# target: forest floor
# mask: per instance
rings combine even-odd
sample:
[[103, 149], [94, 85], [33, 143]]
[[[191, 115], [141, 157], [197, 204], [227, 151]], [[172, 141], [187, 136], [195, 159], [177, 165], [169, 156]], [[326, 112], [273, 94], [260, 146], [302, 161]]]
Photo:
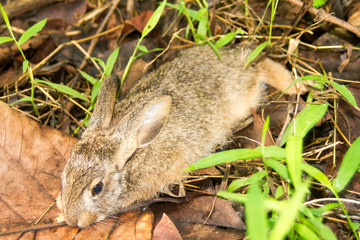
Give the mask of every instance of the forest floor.
[[[216, 192], [220, 189], [224, 190], [234, 179], [246, 179], [257, 171], [264, 170], [264, 163], [259, 159], [244, 160], [203, 169], [173, 188], [175, 195], [181, 185], [185, 187], [186, 196], [177, 198], [163, 194], [148, 207], [136, 209], [111, 218], [85, 229], [67, 226], [55, 202], [61, 190], [60, 176], [72, 147], [86, 127], [92, 100], [93, 84], [85, 79], [79, 69], [99, 80], [103, 71], [100, 59], [105, 62], [116, 48], [120, 49], [113, 72], [121, 77], [124, 69], [132, 54], [144, 28], [157, 6], [156, 1], [106, 1], [88, 0], [60, 1], [49, 0], [21, 1], [10, 1], [0, 0], [9, 18], [14, 35], [18, 39], [24, 31], [43, 19], [47, 19], [45, 28], [20, 46], [25, 56], [13, 42], [0, 43], [0, 239], [244, 239], [246, 235], [245, 213], [243, 205], [217, 197]], [[296, 0], [279, 1], [272, 24], [270, 7], [265, 13], [268, 1], [251, 1], [209, 1], [207, 11], [208, 41], [213, 42], [230, 32], [242, 29], [228, 44], [233, 45], [246, 41], [256, 45], [272, 39], [271, 51], [265, 51], [269, 57], [283, 64], [299, 77], [310, 75], [324, 76], [331, 81], [346, 85], [356, 101], [360, 105], [360, 32], [360, 1], [348, 1], [343, 5], [338, 1], [331, 1], [320, 10], [301, 8], [301, 2]], [[262, 130], [266, 117], [270, 115], [270, 124], [264, 145], [277, 145], [291, 119], [306, 106], [309, 97], [329, 106], [326, 113], [304, 139], [303, 159], [323, 172], [330, 180], [335, 178], [345, 154], [351, 145], [360, 135], [360, 115], [359, 108], [350, 103], [329, 83], [321, 90], [310, 88], [314, 92], [305, 95], [281, 96], [281, 92], [269, 87], [264, 104], [227, 143], [222, 143], [216, 151], [239, 148], [256, 148], [262, 141]], [[167, 50], [150, 52], [134, 63], [122, 88], [122, 93], [126, 93], [145, 73], [174, 57], [179, 49], [190, 47], [195, 45], [186, 17], [171, 6], [166, 6], [158, 25], [141, 43], [148, 50], [159, 48]], [[333, 208], [324, 215], [322, 221], [339, 239], [356, 239], [341, 208]], [[351, 182], [339, 196], [343, 199], [354, 201], [343, 201], [348, 214], [354, 223], [359, 221], [360, 176], [357, 170]], [[318, 200], [313, 207], [323, 206], [335, 197], [324, 185], [314, 181], [306, 201]], [[286, 189], [288, 183], [276, 174], [270, 174], [270, 192], [275, 195], [274, 188], [281, 185]], [[186, 1], [186, 9], [200, 12], [199, 1]], [[24, 56], [28, 61], [36, 81], [31, 79], [28, 73], [23, 73]], [[11, 36], [1, 17], [0, 37]], [[237, 191], [245, 194], [249, 187], [243, 186]], [[202, 21], [193, 19], [196, 29]], [[67, 86], [77, 92], [71, 92], [60, 86]]]

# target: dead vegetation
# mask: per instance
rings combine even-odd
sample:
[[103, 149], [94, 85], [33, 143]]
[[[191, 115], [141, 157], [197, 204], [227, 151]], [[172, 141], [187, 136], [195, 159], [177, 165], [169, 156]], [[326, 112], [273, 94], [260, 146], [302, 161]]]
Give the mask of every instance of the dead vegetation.
[[[0, 120], [2, 127], [0, 137], [1, 166], [0, 171], [1, 186], [0, 191], [0, 238], [7, 239], [47, 238], [52, 239], [129, 239], [187, 239], [243, 239], [246, 233], [242, 206], [216, 197], [217, 190], [226, 188], [234, 179], [245, 178], [264, 168], [263, 162], [257, 159], [240, 161], [203, 170], [183, 183], [187, 192], [186, 197], [172, 202], [166, 199], [155, 203], [146, 211], [136, 210], [113, 218], [86, 229], [81, 230], [64, 226], [54, 202], [60, 190], [60, 174], [76, 139], [85, 127], [84, 122], [89, 111], [92, 85], [79, 74], [81, 70], [99, 79], [102, 73], [101, 66], [89, 56], [105, 60], [116, 47], [121, 48], [114, 72], [121, 75], [147, 22], [156, 7], [155, 1], [103, 1], [81, 0], [60, 2], [40, 0], [16, 10], [17, 0], [4, 6], [9, 15], [14, 34], [18, 36], [35, 23], [47, 17], [47, 23], [43, 30], [21, 46], [36, 78], [70, 87], [81, 93], [89, 102], [63, 93], [43, 83], [35, 83], [34, 98], [37, 115], [30, 101], [17, 101], [32, 94], [32, 85], [27, 73], [22, 73], [23, 58], [13, 43], [0, 44]], [[231, 44], [247, 41], [257, 45], [271, 38], [274, 45], [265, 53], [280, 62], [285, 62], [297, 77], [324, 74], [329, 80], [345, 84], [359, 105], [359, 78], [360, 74], [359, 49], [360, 4], [356, 1], [347, 1], [347, 5], [331, 0], [317, 16], [308, 13], [309, 4], [301, 8], [299, 2], [292, 1], [280, 1], [274, 20], [271, 25], [271, 11], [264, 12], [268, 1], [209, 1], [209, 24], [212, 35], [208, 40], [216, 40], [226, 33], [234, 32], [240, 27], [244, 32], [232, 40]], [[303, 159], [320, 169], [330, 180], [335, 177], [344, 155], [352, 142], [360, 136], [360, 110], [347, 102], [332, 85], [326, 84], [322, 91], [315, 89], [311, 95], [284, 97], [270, 88], [263, 109], [253, 113], [253, 121], [249, 121], [228, 143], [224, 143], [218, 150], [237, 148], [254, 148], [261, 142], [263, 122], [270, 115], [270, 126], [264, 145], [277, 144], [290, 120], [306, 106], [305, 99], [311, 97], [330, 106], [326, 114], [304, 140]], [[124, 84], [123, 92], [129, 89], [149, 68], [153, 68], [175, 56], [177, 49], [195, 45], [194, 38], [188, 34], [186, 17], [170, 7], [166, 7], [160, 23], [142, 43], [148, 50], [160, 47], [167, 50], [162, 54], [155, 52], [144, 55], [141, 61], [135, 62]], [[324, 221], [339, 239], [355, 239], [341, 210], [336, 207], [324, 217]], [[347, 188], [341, 194], [350, 217], [354, 222], [358, 222], [359, 184], [357, 172]], [[318, 207], [330, 202], [333, 194], [322, 185], [314, 181], [306, 203]], [[287, 190], [288, 183], [273, 171], [269, 176], [269, 191], [274, 197], [279, 184]], [[200, 9], [194, 0], [186, 3], [188, 9]], [[2, 25], [0, 36], [9, 36], [6, 26]], [[351, 25], [349, 31], [345, 31], [344, 22]], [[243, 187], [238, 192], [246, 193], [249, 188]], [[173, 190], [177, 193], [179, 187], [175, 186]], [[330, 17], [336, 21], [327, 21]]]

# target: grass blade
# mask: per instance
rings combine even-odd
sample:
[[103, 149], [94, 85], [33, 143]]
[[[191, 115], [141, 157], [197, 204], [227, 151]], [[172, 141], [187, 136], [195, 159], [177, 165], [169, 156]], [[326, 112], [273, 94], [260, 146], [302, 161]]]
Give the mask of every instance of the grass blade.
[[104, 76], [107, 77], [111, 75], [112, 71], [118, 57], [119, 52], [119, 48], [116, 48], [109, 56], [106, 63], [104, 72]]
[[206, 36], [207, 31], [208, 27], [208, 17], [207, 12], [208, 14], [208, 9], [206, 8], [201, 8], [201, 9], [197, 11], [197, 14], [194, 20], [193, 18], [193, 21], [199, 21], [197, 31], [197, 33], [201, 35]]
[[308, 190], [308, 186], [304, 183], [300, 183], [295, 190], [295, 192], [292, 197], [287, 203], [285, 207], [284, 207], [280, 210], [279, 217], [276, 222], [274, 227], [270, 234], [270, 240], [284, 239], [286, 235], [291, 229], [292, 225], [293, 225], [298, 214], [299, 210], [302, 205], [303, 201]]
[[265, 48], [268, 44], [268, 42], [264, 42], [260, 44], [252, 51], [248, 57], [248, 58], [246, 62], [245, 67], [253, 61]]
[[274, 145], [269, 145], [271, 146], [267, 146], [263, 147], [261, 146], [254, 149], [256, 150], [263, 153], [263, 157], [266, 158], [272, 158], [280, 160], [286, 160], [286, 153], [285, 149], [279, 147]]
[[22, 66], [23, 74], [28, 70], [29, 64], [28, 60], [24, 60], [26, 61], [23, 61]]
[[248, 178], [244, 179], [238, 179], [232, 182], [227, 189], [227, 191], [232, 192], [236, 190], [241, 187], [254, 183], [256, 183], [267, 175], [268, 174], [264, 171], [260, 171], [252, 175]]
[[345, 86], [332, 81], [326, 81], [326, 83], [331, 84], [336, 90], [340, 92], [343, 97], [351, 104], [356, 107], [358, 107], [358, 106], [354, 97], [350, 90]]
[[304, 224], [299, 223], [295, 223], [294, 226], [294, 227], [296, 231], [302, 239], [307, 240], [320, 240], [316, 233], [315, 233], [308, 227]]
[[302, 163], [302, 155], [301, 157], [302, 151], [302, 143], [303, 139], [301, 137], [297, 136], [293, 135], [295, 136], [290, 136], [286, 146], [287, 160], [287, 166], [293, 186], [296, 188], [301, 182], [302, 171], [300, 167]]
[[284, 188], [283, 186], [278, 186], [276, 189], [275, 195], [275, 199], [278, 199], [282, 197], [282, 195], [283, 197], [285, 193]]
[[250, 159], [257, 158], [261, 158], [262, 156], [261, 152], [258, 151], [254, 149], [232, 149], [234, 150], [230, 150], [217, 153], [213, 154], [198, 161], [193, 164], [184, 170], [185, 171], [191, 171], [199, 169], [213, 166], [238, 160]]
[[161, 16], [163, 11], [166, 4], [166, 0], [164, 0], [157, 8], [152, 15], [144, 28], [142, 33], [141, 38], [143, 38], [152, 31], [157, 24]]
[[247, 194], [233, 193], [227, 191], [221, 190], [217, 192], [217, 196], [221, 197], [222, 198], [234, 201], [241, 203], [246, 203], [248, 200], [248, 196]]
[[337, 238], [330, 228], [324, 224], [322, 222], [315, 219], [309, 219], [310, 224], [317, 229], [318, 233], [318, 235], [322, 238], [320, 239], [333, 240], [337, 240]]
[[233, 40], [236, 35], [234, 32], [229, 32], [231, 33], [228, 33], [218, 40], [216, 41], [215, 46], [218, 48], [220, 48], [226, 45]]
[[7, 15], [4, 9], [3, 8], [1, 2], [0, 5], [0, 9], [2, 13], [3, 17], [3, 18], [10, 33], [13, 39], [15, 39], [14, 35], [13, 34], [9, 20]]
[[319, 8], [324, 5], [325, 1], [326, 0], [314, 0], [313, 5], [314, 8]]
[[103, 71], [105, 70], [106, 66], [105, 62], [101, 59], [100, 58], [92, 57], [90, 58], [94, 60], [101, 66], [101, 67]]
[[328, 212], [335, 208], [339, 206], [339, 203], [330, 203], [328, 204], [324, 204], [326, 205], [316, 208], [310, 208], [309, 211], [310, 211], [312, 215], [319, 216], [320, 216], [326, 212]]
[[[294, 134], [303, 138], [307, 133], [308, 131], [314, 127], [316, 123], [320, 121], [323, 116], [326, 112], [328, 105], [326, 104], [319, 104], [321, 105], [313, 104], [308, 104], [290, 123], [288, 126], [285, 131], [282, 139], [280, 145], [281, 146], [285, 144], [290, 136]], [[296, 124], [295, 126], [293, 125]]]
[[88, 99], [77, 91], [67, 86], [50, 82], [44, 81], [39, 79], [35, 79], [35, 82], [38, 83], [42, 83], [47, 85], [55, 89], [60, 92], [67, 94], [74, 97], [78, 98], [87, 102], [91, 102]]
[[24, 97], [10, 104], [10, 106], [12, 106], [19, 102], [31, 102], [32, 98], [31, 100], [31, 97], [27, 96], [28, 97]]
[[79, 72], [82, 76], [83, 77], [93, 85], [97, 82], [98, 82], [98, 80], [85, 72], [81, 70], [78, 70]]
[[47, 19], [44, 19], [35, 24], [24, 32], [21, 36], [18, 42], [19, 46], [26, 42], [29, 39], [37, 33], [41, 31], [45, 25], [47, 21]]
[[330, 181], [321, 171], [314, 167], [306, 163], [302, 163], [302, 170], [304, 171], [313, 178], [324, 185], [333, 192], [335, 192], [335, 190], [332, 185]]
[[336, 191], [339, 192], [343, 190], [349, 182], [357, 170], [360, 164], [360, 137], [358, 137], [353, 143], [346, 153], [343, 159], [339, 170], [337, 176], [334, 181], [333, 185]]
[[91, 102], [93, 103], [98, 95], [99, 91], [101, 87], [102, 82], [98, 81], [93, 85], [93, 87], [91, 93]]
[[260, 239], [264, 240], [268, 239], [268, 233], [267, 212], [265, 206], [264, 199], [260, 188], [257, 183], [253, 183], [248, 191], [248, 200], [245, 206], [246, 221], [247, 231], [247, 235], [252, 239]]
[[267, 166], [271, 167], [276, 172], [283, 178], [287, 181], [290, 182], [290, 180], [291, 180], [289, 175], [288, 170], [285, 165], [276, 160], [272, 159], [268, 159], [264, 160], [264, 162]]
[[[229, 150], [217, 153], [215, 153], [196, 162], [183, 171], [191, 171], [199, 169], [213, 166], [238, 160], [242, 160], [258, 158], [264, 157], [265, 158], [273, 158], [282, 160], [286, 160], [286, 154], [285, 149], [275, 146], [267, 146], [262, 149], [262, 147], [258, 147], [254, 149], [237, 149]], [[261, 151], [263, 150], [264, 156]]]
[[0, 44], [12, 41], [14, 41], [14, 39], [10, 37], [5, 37], [7, 36], [3, 37], [0, 37]]
[[[146, 54], [159, 51], [163, 51], [165, 49], [161, 48], [155, 48], [147, 51], [143, 51], [140, 49], [138, 49], [142, 51], [143, 52], [141, 52], [137, 55], [135, 57], [136, 59]], [[143, 46], [142, 44], [141, 46]]]

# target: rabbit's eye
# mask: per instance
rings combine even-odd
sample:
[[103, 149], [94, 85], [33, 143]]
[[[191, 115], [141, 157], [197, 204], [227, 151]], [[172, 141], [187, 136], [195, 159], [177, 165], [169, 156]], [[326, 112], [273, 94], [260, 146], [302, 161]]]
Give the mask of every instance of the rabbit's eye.
[[92, 190], [92, 195], [95, 196], [101, 193], [103, 189], [103, 184], [104, 183], [100, 182], [94, 186]]

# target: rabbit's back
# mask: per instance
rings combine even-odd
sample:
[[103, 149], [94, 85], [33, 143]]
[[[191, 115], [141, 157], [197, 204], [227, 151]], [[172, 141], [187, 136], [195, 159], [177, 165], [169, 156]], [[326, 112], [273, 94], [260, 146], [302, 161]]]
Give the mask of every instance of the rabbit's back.
[[[177, 58], [161, 66], [155, 71], [142, 78], [123, 100], [116, 104], [114, 113], [115, 117], [113, 125], [126, 114], [133, 111], [137, 106], [164, 95], [170, 96], [172, 100], [172, 105], [168, 121], [161, 135], [165, 139], [174, 137], [179, 140], [182, 136], [188, 140], [194, 140], [204, 146], [203, 141], [210, 139], [213, 132], [218, 133], [224, 131], [230, 133], [232, 128], [243, 118], [249, 115], [251, 108], [256, 108], [261, 100], [262, 87], [264, 83], [263, 79], [258, 79], [254, 68], [250, 67], [244, 69], [244, 65], [249, 53], [247, 49], [229, 48], [219, 49], [223, 62], [209, 46], [191, 48], [183, 51]], [[220, 136], [225, 134], [217, 134], [222, 140], [226, 139]]]
[[184, 51], [175, 59], [163, 65], [153, 72], [148, 74], [139, 81], [123, 100], [116, 104], [114, 114], [113, 125], [127, 114], [132, 114], [148, 102], [165, 95], [170, 96], [172, 104], [166, 124], [156, 140], [147, 146], [138, 150], [133, 158], [126, 166], [128, 182], [133, 183], [133, 189], [128, 192], [141, 191], [143, 199], [151, 198], [159, 189], [169, 183], [182, 178], [183, 174], [182, 170], [190, 164], [211, 153], [216, 144], [226, 141], [233, 129], [238, 123], [249, 115], [251, 108], [256, 108], [261, 100], [261, 95], [264, 83], [262, 79], [257, 78], [256, 70], [252, 67], [244, 68], [244, 64], [249, 54], [248, 50], [232, 48], [225, 48], [220, 51], [223, 62], [209, 46], [191, 48]]

